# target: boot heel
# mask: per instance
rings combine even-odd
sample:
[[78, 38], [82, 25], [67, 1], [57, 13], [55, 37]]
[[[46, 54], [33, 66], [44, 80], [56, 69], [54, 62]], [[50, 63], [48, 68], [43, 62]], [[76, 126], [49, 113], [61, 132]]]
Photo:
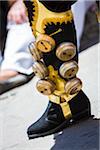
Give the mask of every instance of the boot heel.
[[83, 91], [80, 91], [78, 95], [72, 99], [69, 103], [72, 114], [72, 119], [76, 121], [82, 119], [89, 118], [91, 115], [91, 108], [90, 103], [88, 98], [84, 93]]
[[73, 115], [73, 120], [77, 121], [82, 119], [86, 119], [90, 117], [91, 115], [90, 109], [88, 108], [83, 111], [79, 113], [74, 116]]

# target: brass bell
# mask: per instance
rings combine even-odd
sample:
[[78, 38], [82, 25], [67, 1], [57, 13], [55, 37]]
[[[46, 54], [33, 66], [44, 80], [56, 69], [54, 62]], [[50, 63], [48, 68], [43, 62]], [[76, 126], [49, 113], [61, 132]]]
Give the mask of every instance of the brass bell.
[[73, 77], [77, 74], [78, 70], [78, 65], [76, 61], [68, 61], [70, 62], [66, 62], [62, 64], [59, 70], [60, 71], [60, 75], [64, 78], [69, 79]]
[[42, 53], [36, 48], [36, 44], [32, 42], [29, 44], [29, 48], [30, 52], [32, 55], [34, 61], [39, 61], [42, 57]]
[[37, 90], [41, 93], [45, 95], [49, 95], [53, 93], [55, 89], [56, 86], [55, 85], [51, 80], [39, 80], [36, 85]]
[[33, 65], [33, 71], [35, 74], [37, 76], [42, 79], [46, 77], [47, 75], [48, 77], [48, 69], [44, 64], [44, 63], [40, 61], [41, 62], [37, 62], [35, 61]]
[[81, 90], [82, 86], [82, 83], [80, 79], [78, 78], [74, 78], [70, 80], [66, 83], [65, 88], [65, 92], [70, 95], [76, 94], [77, 93]]
[[60, 60], [65, 61], [71, 60], [76, 54], [76, 47], [73, 43], [69, 42], [65, 42], [65, 43], [60, 44], [56, 51], [56, 55]]
[[48, 52], [52, 51], [54, 49], [55, 45], [55, 40], [51, 37], [45, 34], [42, 34], [37, 37], [36, 42], [37, 49], [45, 53]]

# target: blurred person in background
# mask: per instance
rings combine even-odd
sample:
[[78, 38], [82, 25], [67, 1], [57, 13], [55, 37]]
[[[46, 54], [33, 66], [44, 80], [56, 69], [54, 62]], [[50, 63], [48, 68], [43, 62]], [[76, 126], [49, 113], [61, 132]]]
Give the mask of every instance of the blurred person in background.
[[[15, 87], [23, 84], [28, 82], [34, 75], [32, 72], [32, 67], [31, 69], [32, 63], [32, 58], [29, 52], [28, 48], [28, 44], [32, 41], [34, 41], [34, 37], [32, 34], [32, 32], [28, 22], [28, 19], [26, 15], [26, 10], [24, 5], [22, 1], [18, 0], [9, 0], [7, 4], [7, 1], [1, 1], [1, 12], [0, 10], [1, 18], [5, 18], [1, 21], [2, 23], [1, 29], [2, 33], [0, 40], [1, 45], [0, 49], [2, 49], [1, 55], [3, 55], [2, 60], [0, 67], [0, 94], [1, 94]], [[6, 37], [6, 43], [1, 41], [5, 41], [2, 37]], [[6, 23], [8, 32], [6, 34]], [[7, 10], [6, 12], [4, 11]], [[4, 53], [3, 51], [4, 49]]]

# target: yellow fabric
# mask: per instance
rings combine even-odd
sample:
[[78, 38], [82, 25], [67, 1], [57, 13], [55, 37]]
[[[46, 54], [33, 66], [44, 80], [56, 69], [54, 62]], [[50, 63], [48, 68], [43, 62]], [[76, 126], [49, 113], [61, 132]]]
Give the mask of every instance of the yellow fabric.
[[58, 74], [58, 71], [56, 70], [54, 70], [53, 66], [50, 65], [48, 68], [49, 72], [49, 78], [56, 84], [56, 88], [55, 93], [57, 95], [61, 94], [60, 95], [64, 93], [64, 89], [66, 82], [65, 80], [61, 78]]
[[[54, 70], [53, 66], [49, 65], [48, 67], [49, 73], [49, 79], [53, 81], [56, 85], [56, 89], [53, 94], [58, 95], [56, 96], [60, 96], [65, 99], [66, 99], [67, 103], [73, 96], [71, 95], [67, 95], [67, 93], [65, 93], [65, 84], [68, 82], [66, 81], [60, 77], [57, 70]], [[75, 93], [74, 96], [76, 95]]]
[[73, 16], [71, 10], [64, 12], [59, 13], [53, 12], [49, 10], [41, 3], [37, 0], [30, 0], [32, 1], [34, 6], [36, 6], [32, 9], [34, 9], [33, 12], [33, 20], [35, 21], [32, 21], [32, 28], [35, 36], [36, 34], [36, 37], [39, 33], [44, 34], [45, 32], [45, 30], [43, 30], [47, 27], [45, 26], [49, 23], [50, 25], [52, 21], [55, 25], [56, 25], [58, 21], [61, 25], [64, 21], [67, 25], [67, 22], [71, 22], [73, 18]]

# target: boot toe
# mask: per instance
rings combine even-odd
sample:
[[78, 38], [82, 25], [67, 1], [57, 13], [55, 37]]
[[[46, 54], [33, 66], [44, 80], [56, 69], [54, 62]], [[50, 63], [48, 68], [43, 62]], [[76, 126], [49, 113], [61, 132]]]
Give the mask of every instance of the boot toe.
[[[34, 138], [40, 136], [44, 136], [50, 134], [52, 134], [56, 128], [60, 124], [66, 119], [64, 118], [62, 113], [58, 113], [61, 111], [59, 105], [57, 105], [51, 102], [49, 102], [47, 109], [40, 119], [38, 120], [30, 126], [29, 127], [27, 131], [27, 133], [30, 139], [31, 137]], [[55, 113], [51, 115], [52, 111], [50, 114], [50, 110], [52, 107], [56, 107], [56, 111], [57, 111], [55, 115]]]

